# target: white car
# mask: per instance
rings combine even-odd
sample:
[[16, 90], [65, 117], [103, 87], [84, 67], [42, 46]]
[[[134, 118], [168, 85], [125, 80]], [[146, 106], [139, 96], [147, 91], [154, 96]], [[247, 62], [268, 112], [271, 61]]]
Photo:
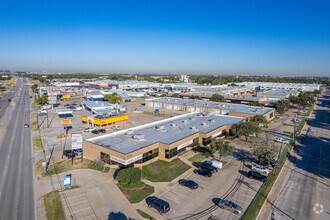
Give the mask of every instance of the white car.
[[85, 129], [84, 132], [90, 132], [97, 129], [94, 127], [89, 127]]
[[275, 140], [279, 143], [289, 144], [289, 141], [283, 138], [278, 138]]
[[258, 165], [252, 165], [251, 169], [252, 167], [252, 171], [253, 170], [263, 173], [269, 174], [270, 171], [266, 168], [262, 166]]

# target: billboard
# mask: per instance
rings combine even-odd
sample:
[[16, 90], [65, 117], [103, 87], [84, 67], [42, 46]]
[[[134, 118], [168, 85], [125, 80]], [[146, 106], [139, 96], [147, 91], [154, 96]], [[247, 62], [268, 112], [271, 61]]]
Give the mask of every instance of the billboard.
[[71, 119], [62, 119], [61, 122], [61, 124], [71, 124]]
[[64, 187], [66, 188], [71, 186], [71, 174], [69, 174], [65, 176], [64, 179]]
[[78, 149], [82, 149], [82, 141], [83, 133], [81, 132], [79, 133], [72, 133], [71, 136], [72, 150]]

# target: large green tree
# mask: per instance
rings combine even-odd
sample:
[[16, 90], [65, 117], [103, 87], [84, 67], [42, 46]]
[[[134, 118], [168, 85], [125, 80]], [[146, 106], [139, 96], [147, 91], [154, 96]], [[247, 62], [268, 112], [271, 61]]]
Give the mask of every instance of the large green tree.
[[253, 122], [255, 122], [259, 124], [267, 124], [268, 121], [267, 120], [265, 117], [266, 116], [261, 115], [257, 115], [253, 117], [252, 117], [250, 121]]
[[37, 103], [40, 105], [44, 105], [47, 101], [48, 103], [48, 98], [46, 96], [42, 96], [37, 99]]
[[256, 135], [261, 133], [262, 131], [262, 130], [256, 122], [252, 122], [250, 121], [248, 122], [241, 122], [238, 124], [234, 126], [233, 125], [232, 131], [233, 135], [237, 136], [241, 136], [241, 135], [245, 136], [246, 140], [247, 141], [250, 135], [256, 134]]
[[122, 100], [120, 96], [116, 93], [111, 93], [113, 94], [107, 94], [104, 96], [104, 100], [109, 101], [107, 102], [114, 104], [123, 102], [122, 101]]
[[212, 154], [213, 156], [217, 152], [220, 158], [218, 159], [221, 159], [221, 157], [231, 155], [235, 149], [232, 145], [229, 144], [229, 142], [221, 140], [218, 141], [213, 143], [209, 146], [209, 150]]
[[269, 165], [271, 161], [273, 161], [277, 155], [277, 152], [273, 150], [272, 150], [270, 146], [263, 143], [259, 143], [254, 146], [252, 151], [253, 153], [256, 157], [256, 161], [257, 161], [261, 164], [267, 164]]
[[226, 98], [225, 100], [224, 96], [217, 94], [213, 94], [211, 98], [210, 97], [210, 101], [219, 102], [226, 102]]
[[286, 113], [284, 112], [288, 111], [291, 106], [291, 105], [290, 101], [286, 100], [280, 100], [276, 102], [275, 105], [276, 110], [281, 114]]

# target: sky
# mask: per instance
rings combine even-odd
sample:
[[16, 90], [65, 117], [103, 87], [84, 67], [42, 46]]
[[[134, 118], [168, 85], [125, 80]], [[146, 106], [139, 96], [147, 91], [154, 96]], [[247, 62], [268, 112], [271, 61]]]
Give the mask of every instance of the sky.
[[1, 0], [0, 39], [0, 69], [10, 69], [14, 71], [83, 72], [116, 73], [157, 73], [216, 74], [238, 74], [288, 76], [330, 76], [330, 1], [326, 0], [240, 0], [131, 0], [58, 0], [54, 1], [46, 0], [19, 1], [15, 0]]

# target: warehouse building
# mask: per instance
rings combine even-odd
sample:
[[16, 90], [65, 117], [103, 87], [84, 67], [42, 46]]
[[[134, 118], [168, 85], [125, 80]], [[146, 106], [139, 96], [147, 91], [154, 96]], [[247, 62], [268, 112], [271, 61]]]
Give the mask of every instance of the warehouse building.
[[92, 114], [108, 113], [115, 112], [123, 112], [126, 110], [122, 105], [118, 104], [113, 104], [101, 101], [83, 101], [82, 104], [83, 109], [84, 109]]
[[232, 126], [247, 119], [242, 117], [204, 114], [193, 112], [150, 123], [132, 128], [90, 138], [83, 140], [84, 157], [93, 160], [101, 159], [110, 167], [134, 166], [139, 167], [155, 161], [159, 159], [169, 161], [177, 158], [180, 153], [197, 145], [206, 146], [214, 140], [228, 134]]
[[295, 90], [285, 90], [281, 89], [283, 90], [271, 90], [263, 92], [258, 92], [258, 97], [275, 98], [282, 99], [289, 98], [290, 95], [297, 96], [299, 95], [299, 91]]
[[266, 107], [252, 106], [245, 105], [239, 104], [226, 103], [206, 101], [202, 100], [189, 99], [185, 99], [168, 97], [161, 97], [163, 98], [146, 99], [145, 105], [149, 108], [156, 109], [163, 109], [166, 111], [173, 111], [196, 112], [205, 112], [223, 115], [229, 115], [234, 116], [245, 117], [249, 119], [257, 115], [263, 115], [268, 121], [272, 120], [275, 116], [275, 109]]

